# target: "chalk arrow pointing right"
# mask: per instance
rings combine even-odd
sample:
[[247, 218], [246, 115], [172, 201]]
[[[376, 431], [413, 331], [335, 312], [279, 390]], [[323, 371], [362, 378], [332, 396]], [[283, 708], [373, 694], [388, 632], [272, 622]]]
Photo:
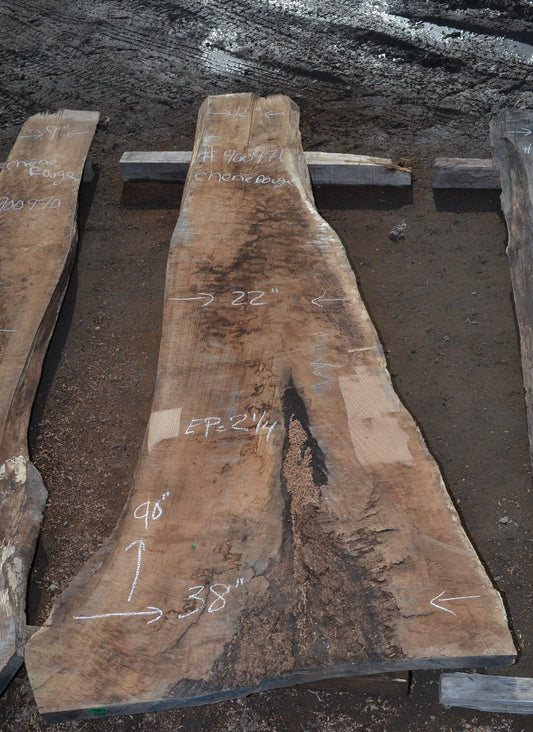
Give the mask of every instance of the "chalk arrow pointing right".
[[509, 131], [509, 134], [521, 135], [528, 136], [532, 134], [532, 130], [524, 127], [517, 130], [513, 130]]
[[430, 604], [436, 608], [455, 615], [457, 614], [454, 611], [437, 603], [442, 603], [446, 602], [464, 600], [480, 598], [480, 595], [472, 596], [444, 597], [443, 596], [446, 591], [442, 591], [430, 601]]
[[210, 304], [214, 300], [214, 296], [209, 293], [199, 293], [199, 295], [194, 297], [185, 297], [181, 298], [177, 297], [172, 297], [168, 300], [177, 301], [185, 301], [202, 300], [207, 298], [207, 301], [200, 307], [205, 307]]
[[155, 616], [151, 620], [147, 621], [147, 625], [155, 622], [161, 618], [164, 612], [160, 608], [149, 606], [146, 611], [119, 612], [99, 614], [88, 616], [73, 616], [74, 619], [81, 620], [99, 619], [113, 617], [150, 616]]

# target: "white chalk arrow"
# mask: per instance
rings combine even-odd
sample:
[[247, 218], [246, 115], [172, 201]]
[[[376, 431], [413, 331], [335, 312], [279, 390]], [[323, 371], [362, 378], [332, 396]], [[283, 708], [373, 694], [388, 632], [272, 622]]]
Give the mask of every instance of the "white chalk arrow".
[[271, 110], [268, 110], [268, 111], [264, 113], [264, 116], [268, 118], [269, 117], [284, 115], [285, 115], [285, 112], [275, 112]]
[[88, 131], [86, 130], [71, 130], [67, 132], [67, 137], [72, 137], [76, 135], [79, 135], [88, 134]]
[[456, 613], [452, 610], [439, 604], [444, 602], [466, 600], [471, 599], [475, 599], [480, 597], [479, 595], [473, 596], [444, 597], [445, 591], [443, 591], [430, 600], [430, 604], [435, 607], [446, 612], [456, 615]]
[[524, 127], [522, 129], [509, 131], [508, 135], [509, 134], [521, 135], [528, 136], [532, 134], [532, 130]]
[[142, 559], [142, 553], [146, 548], [143, 540], [142, 539], [136, 540], [130, 543], [125, 549], [126, 552], [135, 545], [138, 545], [137, 565], [134, 579], [128, 596], [127, 601], [130, 602], [137, 583], [140, 572]]
[[37, 139], [43, 136], [43, 132], [39, 130], [35, 133], [26, 134], [24, 135], [20, 135], [21, 138], [32, 138]]
[[184, 301], [203, 300], [204, 298], [208, 298], [206, 302], [201, 307], [205, 307], [211, 303], [214, 299], [214, 295], [207, 293], [199, 293], [199, 295], [194, 297], [186, 297], [182, 298], [174, 297], [169, 298], [169, 300], [176, 301]]
[[323, 303], [329, 302], [333, 302], [348, 301], [348, 298], [325, 298], [326, 290], [322, 295], [316, 298], [312, 299], [311, 303], [319, 307], [323, 307]]
[[73, 616], [74, 619], [81, 620], [99, 619], [103, 618], [116, 617], [149, 616], [155, 616], [151, 620], [147, 621], [147, 625], [155, 622], [161, 618], [163, 614], [162, 610], [156, 607], [148, 606], [147, 611], [127, 612], [121, 612], [107, 613], [88, 616]]

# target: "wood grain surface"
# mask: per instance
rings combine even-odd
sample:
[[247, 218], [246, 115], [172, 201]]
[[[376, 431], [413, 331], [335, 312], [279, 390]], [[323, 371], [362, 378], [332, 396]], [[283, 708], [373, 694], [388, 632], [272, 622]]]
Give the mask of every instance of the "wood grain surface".
[[491, 120], [491, 138], [494, 165], [501, 178], [501, 203], [507, 226], [508, 238], [506, 251], [509, 263], [516, 315], [520, 336], [520, 344], [527, 413], [530, 455], [533, 462], [533, 294], [531, 290], [533, 275], [533, 143], [530, 142], [533, 129], [533, 110], [506, 110]]
[[131, 492], [113, 535], [56, 603], [47, 625], [31, 637], [25, 660], [39, 709], [48, 720], [142, 711], [205, 703], [261, 690], [326, 678], [410, 669], [511, 663], [515, 655], [502, 602], [469, 542], [441, 478], [413, 420], [393, 390], [380, 343], [358, 291], [356, 280], [339, 239], [316, 212], [300, 141], [298, 108], [285, 96], [261, 98], [246, 94], [209, 97], [201, 107], [195, 144], [180, 215], [170, 246], [158, 373], [151, 414]]
[[58, 113], [33, 116], [25, 123], [0, 175], [0, 563], [0, 692], [22, 663], [25, 643], [25, 610], [26, 584], [46, 498], [46, 491], [38, 472], [28, 459], [27, 432], [31, 407], [40, 376], [42, 362], [66, 288], [75, 250], [77, 194], [85, 160], [98, 120], [98, 113], [67, 110]]

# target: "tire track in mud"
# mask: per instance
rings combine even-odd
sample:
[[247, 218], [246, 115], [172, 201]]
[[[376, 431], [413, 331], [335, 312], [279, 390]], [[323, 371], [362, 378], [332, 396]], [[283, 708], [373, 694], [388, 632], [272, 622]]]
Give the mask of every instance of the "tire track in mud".
[[[423, 21], [409, 19], [408, 3], [401, 3], [393, 14], [386, 2], [359, 2], [356, 8], [346, 0], [322, 3], [273, 0], [267, 6], [254, 0], [210, 0], [194, 6], [163, 2], [133, 2], [126, 7], [110, 0], [94, 5], [80, 3], [78, 12], [44, 0], [36, 6], [26, 0], [8, 0], [0, 9], [0, 19], [9, 35], [25, 24], [15, 53], [27, 63], [38, 65], [43, 85], [34, 95], [34, 103], [56, 102], [56, 77], [68, 77], [69, 88], [77, 89], [80, 99], [109, 96], [109, 88], [124, 108], [142, 102], [182, 108], [208, 93], [255, 90], [263, 94], [280, 91], [296, 97], [321, 95], [322, 99], [349, 95], [355, 86], [359, 91], [397, 83], [401, 100], [420, 95], [419, 104], [426, 106], [442, 97], [442, 82], [427, 73], [428, 68], [451, 73], [452, 96], [467, 86], [474, 65], [478, 84], [494, 77], [494, 57], [487, 58], [487, 40], [480, 34], [478, 47], [470, 48], [458, 38], [445, 40], [430, 35]], [[0, 91], [0, 101], [7, 101], [7, 117], [27, 115], [27, 103], [17, 103], [13, 80], [7, 80]], [[519, 58], [506, 59], [508, 79], [520, 82], [532, 67]], [[179, 94], [188, 78], [187, 101]]]

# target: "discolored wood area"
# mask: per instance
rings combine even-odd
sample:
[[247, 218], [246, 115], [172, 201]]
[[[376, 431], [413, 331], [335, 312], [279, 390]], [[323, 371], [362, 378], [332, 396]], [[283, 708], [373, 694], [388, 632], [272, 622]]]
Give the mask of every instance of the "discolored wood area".
[[40, 376], [42, 363], [66, 288], [76, 245], [76, 217], [78, 189], [86, 157], [98, 120], [98, 113], [67, 110], [54, 114], [32, 116], [23, 127], [0, 175], [0, 531], [0, 692], [22, 664], [25, 641], [25, 603], [28, 576], [47, 494], [39, 474], [28, 458], [27, 434], [30, 412]]
[[502, 602], [465, 535], [441, 477], [415, 424], [393, 390], [378, 337], [360, 298], [355, 278], [338, 237], [316, 212], [300, 143], [298, 108], [285, 96], [261, 98], [243, 94], [207, 98], [200, 111], [197, 134], [180, 215], [171, 243], [167, 274], [162, 337], [154, 401], [131, 493], [113, 535], [57, 601], [48, 623], [28, 643], [26, 664], [39, 709], [49, 721], [193, 705], [318, 679], [417, 668], [435, 668], [512, 663], [515, 655]]

